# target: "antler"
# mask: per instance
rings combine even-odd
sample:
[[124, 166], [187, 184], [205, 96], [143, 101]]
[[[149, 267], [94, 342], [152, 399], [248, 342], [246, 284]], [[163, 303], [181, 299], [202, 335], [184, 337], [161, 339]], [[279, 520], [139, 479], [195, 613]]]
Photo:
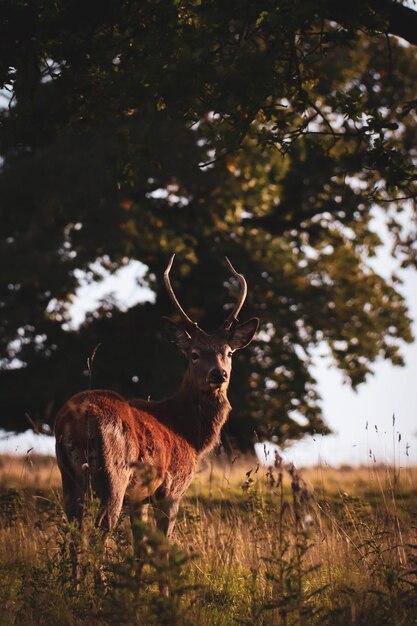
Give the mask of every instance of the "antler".
[[194, 331], [198, 327], [197, 323], [192, 321], [188, 316], [180, 304], [172, 288], [169, 276], [170, 271], [174, 260], [175, 254], [172, 254], [170, 260], [166, 269], [164, 273], [164, 280], [167, 291], [176, 309], [180, 315], [183, 321], [189, 329]]
[[[222, 328], [229, 332], [231, 329], [238, 321], [237, 317], [244, 304], [247, 294], [247, 284], [244, 276], [236, 271], [228, 258], [225, 257], [227, 263], [232, 273], [238, 280], [241, 286], [241, 291], [239, 299], [232, 312], [227, 318], [223, 324]], [[191, 331], [200, 330], [197, 323], [192, 321], [181, 306], [172, 288], [169, 276], [170, 271], [172, 267], [175, 256], [173, 253], [164, 274], [164, 280], [167, 291], [175, 307], [186, 326]]]
[[237, 279], [238, 279], [241, 286], [241, 291], [239, 299], [233, 311], [227, 318], [223, 326], [226, 330], [230, 330], [234, 324], [236, 324], [238, 320], [237, 317], [245, 301], [247, 293], [247, 284], [244, 276], [236, 271], [227, 256], [225, 258], [230, 270]]

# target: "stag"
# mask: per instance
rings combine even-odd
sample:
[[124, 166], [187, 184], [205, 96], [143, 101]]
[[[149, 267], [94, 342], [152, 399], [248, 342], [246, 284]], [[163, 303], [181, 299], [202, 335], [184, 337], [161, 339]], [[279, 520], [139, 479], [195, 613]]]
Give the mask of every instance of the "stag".
[[173, 261], [173, 254], [164, 273], [165, 286], [174, 306], [181, 319], [180, 324], [165, 319], [165, 329], [169, 340], [176, 345], [187, 358], [188, 364], [181, 386], [173, 396], [159, 401], [138, 399], [127, 400], [110, 390], [91, 390], [78, 393], [65, 404], [56, 417], [55, 428], [57, 461], [61, 473], [65, 512], [70, 521], [77, 521], [81, 526], [87, 493], [90, 487], [99, 500], [100, 506], [97, 525], [105, 530], [111, 530], [118, 521], [125, 497], [132, 493], [137, 505], [134, 512], [144, 519], [147, 515], [147, 507], [151, 496], [156, 526], [169, 538], [172, 534], [180, 501], [195, 473], [198, 462], [218, 443], [221, 430], [227, 419], [231, 409], [227, 396], [233, 353], [249, 344], [257, 329], [259, 320], [255, 317], [240, 325], [237, 318], [246, 298], [247, 287], [244, 275], [237, 273], [227, 258], [228, 267], [240, 283], [240, 296], [232, 312], [220, 328], [213, 334], [208, 334], [190, 319], [180, 304], [172, 288], [169, 276]]

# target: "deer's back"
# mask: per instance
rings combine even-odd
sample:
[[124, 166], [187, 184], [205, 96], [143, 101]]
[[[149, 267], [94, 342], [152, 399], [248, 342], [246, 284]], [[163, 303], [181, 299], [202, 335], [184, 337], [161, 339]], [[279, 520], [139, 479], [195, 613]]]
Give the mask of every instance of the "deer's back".
[[190, 482], [195, 468], [196, 458], [194, 451], [185, 440], [177, 435], [149, 412], [130, 405], [124, 398], [112, 391], [100, 390], [93, 390], [79, 393], [71, 398], [58, 413], [55, 424], [57, 458], [61, 471], [65, 471], [81, 484], [87, 467], [92, 475], [101, 478], [95, 482], [100, 483], [103, 473], [111, 488], [113, 481], [115, 489], [120, 484], [129, 484], [137, 493], [137, 497], [145, 497], [158, 489], [163, 491], [163, 496], [180, 496]]

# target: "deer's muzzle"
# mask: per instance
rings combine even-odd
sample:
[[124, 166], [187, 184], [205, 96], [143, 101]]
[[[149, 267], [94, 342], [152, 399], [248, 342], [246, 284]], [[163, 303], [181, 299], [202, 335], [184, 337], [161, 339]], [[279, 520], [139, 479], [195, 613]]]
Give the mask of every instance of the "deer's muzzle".
[[226, 382], [227, 380], [227, 373], [224, 369], [214, 368], [209, 372], [208, 379], [208, 381], [210, 385], [214, 385], [219, 386]]

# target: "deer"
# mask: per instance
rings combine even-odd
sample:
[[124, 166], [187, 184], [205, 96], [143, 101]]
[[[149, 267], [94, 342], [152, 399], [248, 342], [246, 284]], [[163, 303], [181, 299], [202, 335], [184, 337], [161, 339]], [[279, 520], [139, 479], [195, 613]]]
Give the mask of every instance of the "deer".
[[[160, 400], [133, 399], [127, 400], [112, 390], [87, 390], [74, 395], [62, 408], [55, 419], [56, 457], [62, 480], [64, 510], [69, 521], [81, 526], [89, 487], [100, 502], [96, 525], [104, 531], [112, 531], [118, 522], [125, 499], [131, 497], [136, 503], [130, 518], [147, 519], [147, 511], [151, 498], [156, 526], [170, 540], [172, 536], [181, 499], [194, 476], [199, 463], [219, 442], [221, 431], [232, 409], [227, 397], [234, 352], [248, 346], [257, 331], [259, 319], [255, 318], [239, 324], [238, 317], [247, 296], [247, 285], [244, 276], [237, 272], [226, 257], [227, 265], [241, 287], [238, 301], [220, 328], [210, 334], [201, 329], [196, 322], [192, 321], [180, 304], [171, 285], [170, 274], [175, 255], [172, 255], [164, 274], [164, 282], [169, 296], [180, 319], [178, 323], [163, 317], [167, 337], [187, 358], [187, 366], [180, 388], [170, 397]], [[73, 577], [79, 579], [77, 552], [73, 545]]]

